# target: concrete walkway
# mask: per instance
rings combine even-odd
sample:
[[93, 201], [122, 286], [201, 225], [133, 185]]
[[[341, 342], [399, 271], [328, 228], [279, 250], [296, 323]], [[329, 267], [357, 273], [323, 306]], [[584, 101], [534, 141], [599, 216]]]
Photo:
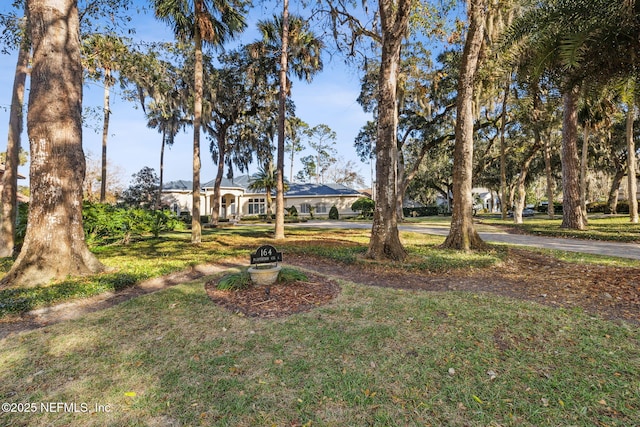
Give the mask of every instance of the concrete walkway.
[[[510, 244], [565, 251], [609, 256], [640, 260], [640, 245], [633, 243], [622, 243], [564, 238], [543, 237], [539, 236], [516, 234], [510, 234], [495, 228], [494, 230], [478, 232], [485, 242]], [[309, 227], [355, 229], [370, 229], [372, 224], [341, 221], [311, 221], [306, 223], [286, 224], [286, 227]], [[404, 224], [399, 226], [399, 230], [443, 236], [449, 235], [449, 225], [438, 226], [415, 224]], [[492, 228], [482, 224], [482, 229], [490, 229]]]

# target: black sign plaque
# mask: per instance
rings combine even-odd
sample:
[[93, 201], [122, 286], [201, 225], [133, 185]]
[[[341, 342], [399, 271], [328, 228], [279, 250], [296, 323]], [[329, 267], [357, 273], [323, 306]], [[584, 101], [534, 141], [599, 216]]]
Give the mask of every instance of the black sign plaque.
[[274, 246], [268, 245], [264, 245], [259, 247], [254, 254], [251, 254], [250, 259], [251, 264], [261, 264], [282, 262], [282, 252], [278, 252]]

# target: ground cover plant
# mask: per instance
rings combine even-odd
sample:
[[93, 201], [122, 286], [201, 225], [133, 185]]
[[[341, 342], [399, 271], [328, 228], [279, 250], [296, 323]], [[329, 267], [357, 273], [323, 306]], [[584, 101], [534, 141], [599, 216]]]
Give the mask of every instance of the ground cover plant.
[[[601, 266], [596, 259], [562, 261], [554, 256], [500, 246], [483, 253], [467, 255], [435, 248], [443, 238], [409, 233], [401, 234], [409, 253], [406, 262], [380, 264], [362, 259], [368, 236], [368, 230], [295, 230], [288, 231], [288, 240], [278, 244], [286, 262], [314, 282], [337, 284], [341, 291], [309, 311], [266, 319], [250, 317], [214, 303], [205, 285], [220, 280], [225, 272], [165, 289], [74, 320], [0, 339], [0, 395], [8, 404], [58, 402], [83, 404], [77, 412], [0, 413], [0, 425], [330, 425], [461, 425], [636, 425], [640, 423], [640, 335], [637, 304], [620, 305], [623, 292], [637, 292], [638, 268]], [[216, 263], [230, 268], [248, 260], [250, 252], [263, 243], [271, 243], [268, 227], [206, 230], [202, 246], [190, 246], [188, 233], [175, 233], [131, 243], [96, 248], [100, 260], [120, 270], [108, 273], [150, 277], [202, 263]], [[607, 321], [602, 317], [627, 318], [621, 307], [630, 307], [629, 321]], [[612, 304], [619, 309], [610, 313], [605, 310]], [[607, 299], [601, 295], [604, 289], [611, 293]]]

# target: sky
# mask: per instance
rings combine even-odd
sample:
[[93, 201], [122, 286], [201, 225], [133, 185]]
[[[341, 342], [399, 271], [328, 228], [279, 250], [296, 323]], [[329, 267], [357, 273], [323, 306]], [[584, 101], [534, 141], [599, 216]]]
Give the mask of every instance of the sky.
[[[293, 80], [292, 98], [296, 106], [296, 115], [311, 126], [324, 123], [337, 133], [338, 156], [346, 161], [350, 160], [359, 166], [357, 170], [369, 187], [371, 177], [369, 165], [361, 163], [355, 152], [354, 140], [360, 129], [370, 118], [356, 101], [360, 88], [358, 70], [345, 65], [344, 59], [338, 55], [324, 57], [324, 70], [309, 83]], [[111, 97], [111, 113], [107, 154], [110, 168], [120, 170], [121, 180], [125, 187], [130, 184], [132, 174], [147, 166], [159, 171], [161, 136], [155, 129], [147, 129], [143, 111], [119, 96], [119, 88], [114, 88]], [[192, 128], [188, 128], [178, 136], [174, 145], [165, 151], [164, 170], [164, 182], [192, 179]], [[0, 54], [0, 151], [5, 151], [12, 88], [17, 52], [8, 55]], [[136, 29], [135, 39], [141, 41], [173, 41], [172, 31], [167, 25], [148, 15], [135, 17], [132, 26]], [[83, 147], [86, 157], [100, 161], [102, 132], [100, 123], [93, 122], [83, 131]], [[240, 38], [241, 42], [252, 42], [258, 38], [254, 30], [258, 19], [268, 19], [274, 12], [273, 7], [261, 6], [250, 13], [246, 35]], [[210, 156], [206, 136], [201, 136], [201, 182], [207, 182], [215, 177], [215, 165]], [[83, 107], [102, 107], [103, 88], [98, 82], [85, 81]], [[0, 6], [0, 14], [11, 10], [4, 0]], [[25, 133], [22, 138], [23, 149], [29, 151], [25, 125]], [[20, 167], [20, 173], [28, 177], [28, 165]], [[255, 173], [259, 166], [254, 162], [249, 168], [249, 173]], [[289, 173], [289, 158], [285, 156], [285, 176]], [[296, 155], [296, 160], [313, 152], [307, 150]], [[297, 160], [294, 164], [294, 176], [300, 168]], [[328, 38], [325, 43], [331, 47], [332, 40]], [[136, 0], [137, 4], [147, 1]], [[28, 98], [28, 92], [25, 96], [25, 104]]]

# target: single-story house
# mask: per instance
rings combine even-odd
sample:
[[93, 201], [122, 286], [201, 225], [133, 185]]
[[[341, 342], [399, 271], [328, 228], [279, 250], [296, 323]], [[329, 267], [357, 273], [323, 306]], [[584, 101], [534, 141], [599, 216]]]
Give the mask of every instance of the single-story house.
[[[336, 206], [340, 215], [355, 215], [359, 213], [351, 210], [351, 205], [363, 195], [355, 190], [340, 184], [289, 183], [289, 187], [285, 194], [285, 208], [295, 206], [299, 216], [309, 216], [311, 211], [317, 216], [327, 216], [332, 206]], [[221, 183], [220, 194], [220, 218], [240, 218], [244, 216], [253, 216], [267, 213], [266, 193], [248, 189], [252, 178], [246, 174], [232, 179], [224, 178]], [[185, 212], [192, 213], [192, 181], [172, 181], [162, 186], [162, 203], [178, 214]], [[212, 211], [214, 192], [214, 180], [202, 184], [200, 198], [201, 211], [203, 215], [211, 215]], [[275, 210], [275, 189], [272, 194]]]

